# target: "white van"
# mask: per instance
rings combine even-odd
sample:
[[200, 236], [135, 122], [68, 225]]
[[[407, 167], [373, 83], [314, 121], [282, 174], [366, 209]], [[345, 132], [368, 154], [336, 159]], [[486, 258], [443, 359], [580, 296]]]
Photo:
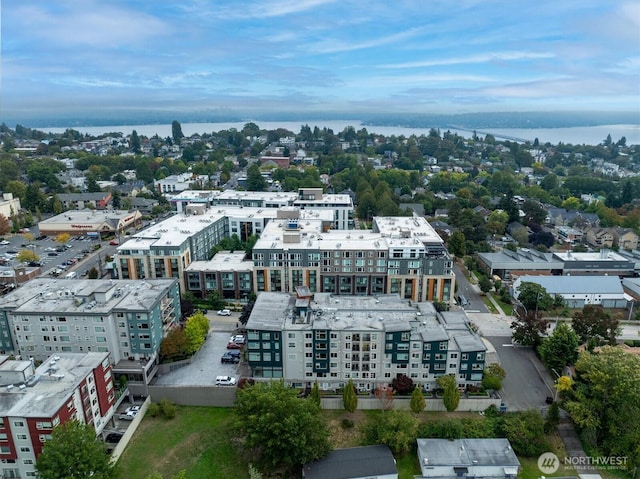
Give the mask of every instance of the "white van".
[[73, 279], [77, 278], [78, 275], [76, 271], [71, 271], [73, 272], [69, 272], [65, 277], [67, 279]]

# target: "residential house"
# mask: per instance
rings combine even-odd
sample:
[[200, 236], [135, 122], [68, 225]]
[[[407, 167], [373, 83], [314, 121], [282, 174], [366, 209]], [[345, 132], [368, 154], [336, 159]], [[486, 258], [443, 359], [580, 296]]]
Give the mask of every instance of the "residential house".
[[587, 213], [576, 210], [570, 210], [552, 207], [547, 209], [547, 216], [546, 223], [555, 226], [598, 226], [599, 219], [596, 213]]
[[624, 228], [616, 227], [610, 229], [614, 239], [613, 245], [617, 247], [622, 250], [626, 250], [630, 251], [634, 250], [638, 248], [639, 236], [633, 229], [629, 228]]
[[396, 462], [388, 446], [384, 445], [374, 445], [361, 447], [338, 449], [333, 450], [324, 458], [304, 465], [302, 471], [302, 478], [308, 479], [398, 479]]
[[587, 243], [596, 248], [612, 248], [614, 241], [614, 236], [610, 228], [589, 228], [586, 233], [586, 237]]
[[105, 192], [83, 193], [78, 193], [58, 194], [57, 197], [61, 202], [65, 210], [81, 210], [87, 208], [94, 208], [100, 210], [106, 209], [112, 199], [112, 195], [110, 191], [103, 191]]

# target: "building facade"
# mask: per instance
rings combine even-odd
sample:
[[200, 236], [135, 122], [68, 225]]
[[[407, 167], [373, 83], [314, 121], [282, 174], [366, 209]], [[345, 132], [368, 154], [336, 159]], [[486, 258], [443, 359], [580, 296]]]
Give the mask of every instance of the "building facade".
[[42, 361], [53, 354], [94, 352], [109, 353], [117, 375], [123, 367], [130, 384], [144, 387], [153, 376], [159, 362], [159, 348], [164, 335], [180, 323], [180, 299], [177, 281], [173, 279], [142, 281], [110, 280], [75, 280], [39, 278], [31, 281], [28, 287], [19, 288], [4, 296], [0, 309], [0, 346], [4, 353]]
[[374, 217], [372, 230], [325, 230], [321, 220], [310, 217], [302, 220], [292, 217], [284, 221], [269, 223], [253, 248], [254, 282], [257, 291], [288, 292], [292, 294], [297, 286], [308, 286], [312, 292], [325, 292], [340, 295], [398, 294], [403, 298], [415, 301], [436, 301], [452, 303], [455, 286], [453, 262], [440, 237], [423, 217]]
[[82, 210], [70, 210], [39, 222], [38, 225], [40, 233], [49, 236], [55, 236], [59, 234], [66, 233], [72, 236], [92, 235], [99, 236], [109, 236], [121, 234], [127, 229], [139, 226], [142, 222], [142, 214], [137, 210], [130, 211], [122, 210], [105, 210], [86, 209]]
[[116, 398], [111, 362], [108, 353], [87, 352], [83, 353], [62, 353], [51, 356], [36, 369], [32, 360], [11, 360], [6, 356], [0, 356], [0, 380], [3, 384], [0, 396], [0, 472], [3, 478], [24, 478], [37, 477], [35, 463], [46, 442], [52, 438], [52, 429], [73, 419], [93, 426], [97, 435], [101, 433], [114, 413]]
[[360, 391], [374, 391], [380, 384], [390, 384], [397, 375], [406, 375], [426, 390], [435, 388], [437, 377], [448, 374], [454, 374], [459, 386], [476, 385], [482, 380], [486, 348], [481, 340], [471, 329], [463, 313], [450, 313], [448, 318], [436, 312], [432, 303], [413, 303], [403, 300], [397, 295], [362, 296], [339, 296], [323, 293], [311, 294], [307, 288], [299, 288], [296, 296], [286, 293], [260, 293], [246, 326], [248, 363], [255, 378], [282, 378], [296, 387], [310, 387], [317, 379], [320, 389], [327, 390], [341, 388], [351, 379]]

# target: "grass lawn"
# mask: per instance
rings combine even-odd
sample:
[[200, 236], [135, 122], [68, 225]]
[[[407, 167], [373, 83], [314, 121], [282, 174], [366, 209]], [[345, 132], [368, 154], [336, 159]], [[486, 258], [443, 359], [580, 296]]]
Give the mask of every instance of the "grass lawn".
[[178, 406], [176, 417], [170, 421], [162, 417], [152, 418], [146, 415], [118, 463], [121, 468], [123, 478], [132, 479], [144, 479], [153, 472], [158, 472], [166, 479], [170, 479], [182, 469], [186, 470], [188, 479], [207, 479], [215, 477], [221, 479], [249, 479], [246, 462], [239, 457], [232, 442], [231, 419], [234, 410], [226, 408], [191, 407]]
[[497, 314], [498, 312], [494, 305], [493, 304], [487, 296], [483, 297], [483, 301], [484, 303], [493, 314]]

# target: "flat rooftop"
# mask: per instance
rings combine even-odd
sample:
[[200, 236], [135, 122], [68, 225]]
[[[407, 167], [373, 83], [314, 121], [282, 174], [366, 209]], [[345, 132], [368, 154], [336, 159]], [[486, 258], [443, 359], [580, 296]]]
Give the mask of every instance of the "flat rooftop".
[[88, 352], [90, 353], [61, 353], [51, 357], [35, 370], [35, 374], [23, 388], [16, 384], [11, 387], [3, 386], [0, 390], [0, 416], [9, 417], [44, 418], [51, 418], [70, 399], [71, 395], [84, 379], [108, 357], [108, 353]]
[[108, 210], [86, 209], [80, 210], [70, 210], [55, 216], [40, 221], [39, 224], [45, 225], [65, 223], [74, 223], [78, 222], [87, 223], [102, 223], [108, 221], [119, 221], [135, 213], [125, 210]]
[[252, 260], [247, 260], [245, 252], [240, 252], [220, 251], [211, 260], [205, 261], [193, 261], [184, 271], [205, 271], [209, 272], [226, 271], [252, 271], [254, 267], [254, 264]]

